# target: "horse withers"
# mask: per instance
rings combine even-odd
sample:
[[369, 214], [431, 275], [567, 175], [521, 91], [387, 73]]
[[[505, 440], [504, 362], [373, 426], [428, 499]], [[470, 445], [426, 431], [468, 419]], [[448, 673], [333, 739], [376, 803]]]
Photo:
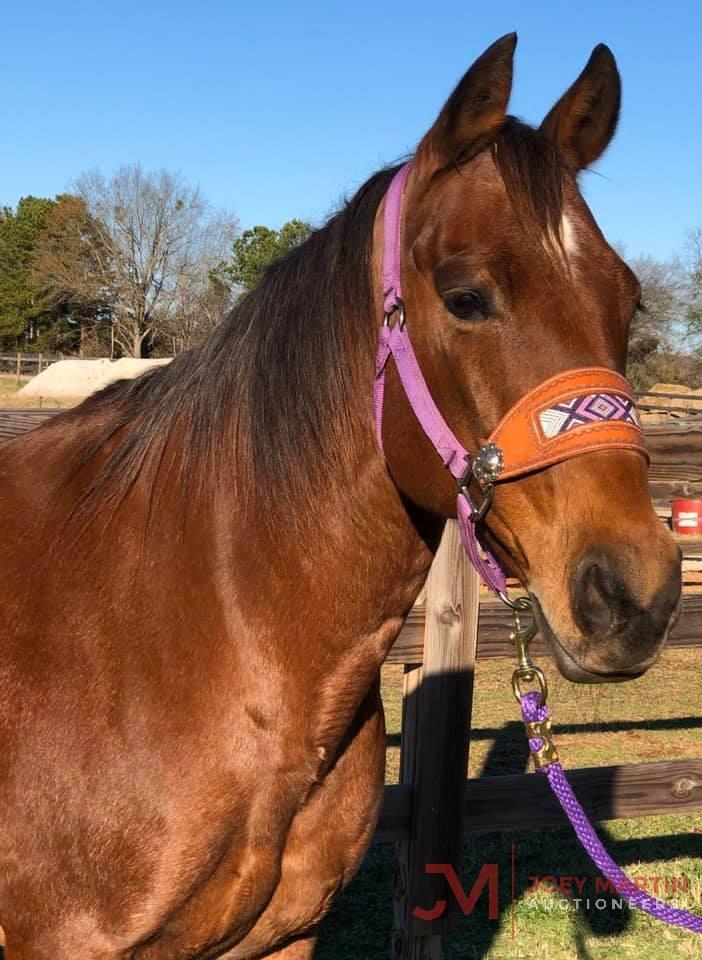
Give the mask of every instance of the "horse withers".
[[[337, 215], [269, 272], [205, 343], [152, 374], [110, 387], [25, 437], [4, 445], [0, 456], [1, 588], [0, 923], [5, 930], [7, 960], [214, 957], [303, 960], [312, 956], [318, 922], [359, 864], [371, 839], [383, 793], [384, 730], [378, 671], [426, 577], [445, 519], [455, 512], [456, 490], [414, 417], [393, 367], [386, 372], [382, 455], [375, 440], [372, 396], [377, 332], [382, 316], [383, 198], [396, 170], [376, 173]], [[629, 325], [640, 296], [637, 280], [602, 236], [578, 189], [577, 173], [600, 157], [614, 133], [621, 99], [618, 71], [609, 49], [597, 47], [583, 72], [536, 130], [507, 116], [515, 38], [509, 35], [489, 48], [467, 72], [417, 149], [406, 186], [400, 246], [404, 293], [414, 349], [436, 403], [467, 449], [475, 449], [519, 397], [560, 371], [593, 366], [623, 371]], [[650, 504], [644, 459], [634, 451], [598, 449], [498, 487], [484, 527], [485, 543], [538, 600], [540, 621], [564, 675], [587, 682], [636, 676], [656, 661], [681, 593], [679, 555]]]

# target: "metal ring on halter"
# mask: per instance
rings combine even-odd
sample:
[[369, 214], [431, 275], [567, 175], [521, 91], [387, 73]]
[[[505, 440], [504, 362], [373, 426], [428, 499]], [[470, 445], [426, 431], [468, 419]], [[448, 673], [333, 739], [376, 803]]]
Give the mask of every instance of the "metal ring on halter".
[[465, 497], [469, 502], [471, 510], [470, 521], [476, 524], [482, 521], [490, 508], [494, 494], [494, 485], [490, 484], [483, 488], [484, 495], [479, 505], [476, 504], [469, 491], [468, 487], [463, 481], [459, 481], [459, 494]]
[[519, 667], [515, 670], [512, 676], [512, 689], [517, 702], [521, 703], [522, 697], [526, 691], [522, 691], [521, 682], [531, 682], [536, 679], [540, 688], [541, 700], [542, 705], [546, 703], [548, 696], [548, 687], [546, 678], [543, 672], [538, 666], [532, 665], [527, 668]]
[[476, 524], [482, 521], [490, 508], [494, 495], [494, 483], [490, 482], [482, 483], [478, 480], [477, 482], [483, 495], [481, 502], [477, 505], [470, 493], [469, 487], [474, 475], [473, 467], [469, 456], [467, 454], [466, 458], [467, 466], [465, 472], [457, 479], [457, 483], [459, 495], [463, 495], [470, 505], [471, 510], [470, 521]]
[[395, 312], [399, 312], [398, 322], [400, 330], [404, 328], [406, 320], [405, 307], [403, 300], [398, 298], [393, 308], [384, 314], [383, 326], [390, 326], [390, 320]]
[[484, 519], [486, 514], [492, 505], [492, 499], [495, 494], [495, 489], [494, 484], [489, 483], [485, 486], [480, 488], [483, 492], [483, 498], [477, 506], [475, 502], [468, 491], [468, 487], [464, 485], [460, 487], [460, 492], [469, 500], [472, 512], [469, 518], [475, 523], [479, 523]]
[[498, 597], [504, 604], [514, 611], [532, 611], [533, 605], [529, 596], [520, 596], [515, 599], [511, 599], [505, 592], [499, 592]]

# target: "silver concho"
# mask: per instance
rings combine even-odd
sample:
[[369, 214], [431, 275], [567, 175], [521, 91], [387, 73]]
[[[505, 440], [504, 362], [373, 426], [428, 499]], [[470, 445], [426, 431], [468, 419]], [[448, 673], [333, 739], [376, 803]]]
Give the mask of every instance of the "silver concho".
[[502, 450], [495, 443], [490, 443], [478, 449], [473, 461], [473, 473], [475, 477], [482, 486], [496, 482], [504, 468], [504, 458]]

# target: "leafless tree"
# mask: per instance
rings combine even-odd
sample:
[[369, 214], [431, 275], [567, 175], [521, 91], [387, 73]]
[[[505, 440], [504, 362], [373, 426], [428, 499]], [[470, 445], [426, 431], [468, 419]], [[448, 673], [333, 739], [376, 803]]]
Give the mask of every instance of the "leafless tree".
[[672, 348], [683, 334], [680, 323], [682, 318], [683, 280], [680, 263], [676, 260], [660, 261], [648, 256], [641, 256], [629, 260], [629, 265], [637, 276], [641, 285], [641, 308], [637, 312], [632, 323], [631, 335], [632, 339], [646, 335], [652, 335], [658, 338], [662, 346]]
[[229, 252], [238, 227], [234, 216], [215, 211], [205, 202], [198, 188], [189, 187], [180, 176], [163, 170], [153, 173], [144, 172], [138, 164], [121, 169], [108, 180], [98, 171], [86, 173], [75, 184], [76, 192], [84, 202], [95, 228], [87, 239], [99, 275], [92, 280], [106, 293], [112, 311], [115, 341], [126, 356], [141, 357], [146, 346], [172, 325], [187, 290], [203, 288], [213, 270]]
[[211, 275], [192, 282], [183, 283], [179, 290], [176, 302], [161, 330], [159, 339], [165, 352], [174, 354], [190, 348], [202, 340], [218, 325], [223, 321], [231, 309], [236, 299], [231, 287], [215, 275]]
[[698, 350], [702, 339], [702, 227], [696, 227], [689, 232], [683, 258], [683, 265], [685, 281], [685, 298], [686, 302], [685, 319], [690, 336]]
[[654, 381], [679, 382], [682, 375], [681, 350], [685, 332], [682, 318], [684, 285], [680, 263], [676, 260], [660, 261], [648, 256], [629, 258], [622, 253], [641, 283], [641, 298], [640, 307], [633, 316], [629, 333], [629, 345], [627, 363], [627, 375], [636, 389], [647, 389]]

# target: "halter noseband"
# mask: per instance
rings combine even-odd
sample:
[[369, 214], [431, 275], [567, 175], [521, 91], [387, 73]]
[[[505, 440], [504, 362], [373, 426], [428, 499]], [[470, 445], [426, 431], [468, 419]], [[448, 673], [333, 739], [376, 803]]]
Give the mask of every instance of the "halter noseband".
[[[506, 577], [494, 556], [478, 542], [476, 527], [490, 509], [495, 483], [514, 479], [585, 453], [606, 449], [632, 449], [649, 459], [629, 384], [623, 376], [604, 367], [577, 368], [555, 375], [528, 392], [510, 409], [473, 457], [461, 444], [437, 408], [419, 366], [408, 333], [401, 284], [401, 221], [403, 197], [411, 163], [407, 163], [395, 174], [385, 198], [383, 266], [384, 318], [379, 337], [374, 394], [376, 436], [382, 452], [382, 424], [385, 372], [391, 354], [408, 401], [423, 430], [457, 484], [457, 513], [462, 541], [471, 560], [487, 587], [505, 598]], [[483, 500], [476, 504], [468, 489], [474, 478], [480, 488]]]

